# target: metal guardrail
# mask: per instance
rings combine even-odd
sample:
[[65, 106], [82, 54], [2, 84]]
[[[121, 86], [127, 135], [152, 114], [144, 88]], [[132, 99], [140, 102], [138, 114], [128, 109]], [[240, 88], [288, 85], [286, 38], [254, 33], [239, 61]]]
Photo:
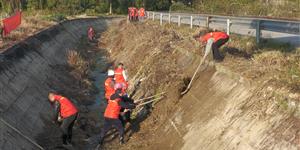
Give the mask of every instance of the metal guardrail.
[[[233, 33], [244, 34], [248, 34], [248, 36], [251, 31], [253, 33], [252, 36], [255, 36], [258, 44], [261, 39], [262, 31], [268, 31], [286, 34], [292, 34], [296, 36], [300, 35], [300, 21], [295, 21], [279, 20], [271, 19], [257, 18], [243, 17], [223, 16], [211, 15], [193, 14], [175, 13], [155, 12], [147, 11], [146, 13], [148, 19], [156, 20], [160, 20], [160, 24], [162, 25], [164, 21], [169, 23], [173, 22], [178, 24], [179, 27], [182, 24], [186, 24], [193, 28], [194, 26], [198, 26], [212, 28], [210, 27], [217, 28], [221, 28], [227, 31], [227, 34]], [[299, 40], [300, 43], [300, 36]]]

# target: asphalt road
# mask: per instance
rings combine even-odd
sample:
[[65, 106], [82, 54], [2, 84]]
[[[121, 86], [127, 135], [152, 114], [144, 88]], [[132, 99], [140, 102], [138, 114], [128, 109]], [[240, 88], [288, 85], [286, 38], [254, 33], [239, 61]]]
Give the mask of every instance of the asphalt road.
[[[265, 39], [272, 39], [279, 42], [288, 43], [296, 47], [300, 47], [300, 36], [299, 32], [300, 28], [300, 21], [279, 20], [269, 19], [263, 19], [261, 25], [262, 30], [261, 31], [261, 37]], [[220, 16], [212, 16], [212, 20], [208, 27], [226, 31], [227, 27], [227, 19], [230, 18], [232, 23], [231, 22], [230, 33], [240, 34], [241, 35], [256, 36], [256, 24], [258, 19], [260, 20], [263, 18], [252, 18]], [[190, 25], [191, 21], [191, 16], [193, 16], [193, 26], [199, 26], [206, 27], [206, 16], [199, 15], [195, 14], [171, 13], [171, 22], [178, 23], [178, 16], [181, 15], [181, 24]], [[168, 23], [169, 17], [169, 13], [164, 13], [163, 18], [163, 23]], [[159, 20], [160, 16], [159, 12], [155, 12], [155, 20]], [[152, 13], [150, 13], [150, 19], [153, 19]]]

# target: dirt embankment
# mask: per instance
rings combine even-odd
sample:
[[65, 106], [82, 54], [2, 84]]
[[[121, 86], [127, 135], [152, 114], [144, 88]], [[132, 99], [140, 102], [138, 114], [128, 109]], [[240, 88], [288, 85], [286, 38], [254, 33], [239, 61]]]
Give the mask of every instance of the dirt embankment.
[[[116, 62], [124, 62], [129, 74], [131, 89], [138, 79], [144, 78], [134, 95], [135, 99], [167, 91], [167, 97], [157, 103], [149, 110], [150, 114], [142, 117], [137, 117], [134, 121], [133, 134], [126, 145], [121, 149], [297, 149], [299, 144], [299, 120], [297, 116], [299, 109], [297, 98], [298, 94], [284, 89], [291, 89], [289, 85], [283, 85], [277, 80], [271, 80], [272, 71], [276, 71], [276, 67], [265, 69], [260, 68], [265, 62], [277, 63], [281, 60], [269, 59], [268, 54], [260, 52], [250, 53], [243, 51], [238, 47], [245, 47], [246, 50], [255, 47], [248, 41], [247, 45], [238, 46], [233, 45], [243, 38], [233, 36], [231, 42], [224, 49], [225, 60], [217, 64], [206, 62], [187, 96], [180, 97], [179, 93], [185, 86], [199, 62], [202, 53], [199, 49], [199, 44], [191, 37], [200, 29], [176, 28], [171, 25], [160, 26], [152, 22], [129, 24], [122, 22], [106, 31], [99, 46], [106, 49], [110, 54], [112, 60]], [[112, 146], [107, 146], [111, 148], [119, 148]], [[280, 75], [284, 75], [283, 70]], [[287, 56], [294, 58], [296, 56]]]

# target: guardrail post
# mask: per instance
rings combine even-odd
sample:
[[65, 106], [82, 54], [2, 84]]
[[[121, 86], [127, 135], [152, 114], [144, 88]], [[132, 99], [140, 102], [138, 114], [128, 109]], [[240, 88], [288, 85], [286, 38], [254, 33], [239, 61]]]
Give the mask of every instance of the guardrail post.
[[260, 26], [261, 22], [262, 21], [258, 20], [256, 22], [256, 41], [258, 45], [260, 42], [261, 33]]
[[229, 19], [227, 19], [227, 33], [229, 36], [230, 32], [231, 20]]
[[206, 19], [206, 27], [209, 28], [210, 20], [210, 16], [207, 16]]
[[178, 26], [180, 26], [181, 22], [181, 16], [179, 14], [178, 19]]
[[153, 11], [153, 22], [155, 19], [155, 13]]
[[162, 19], [164, 18], [162, 18], [163, 16], [161, 12], [160, 17], [160, 25], [162, 25], [163, 21]]
[[191, 16], [190, 24], [191, 30], [193, 27], [193, 16]]
[[171, 14], [169, 12], [168, 21], [170, 25], [171, 22]]

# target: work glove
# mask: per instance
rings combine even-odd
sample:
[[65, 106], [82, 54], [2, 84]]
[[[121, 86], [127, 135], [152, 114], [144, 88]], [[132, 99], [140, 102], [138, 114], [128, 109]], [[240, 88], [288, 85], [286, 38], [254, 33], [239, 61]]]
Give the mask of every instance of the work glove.
[[60, 116], [58, 116], [57, 121], [59, 123], [61, 123], [63, 120], [64, 119]]

